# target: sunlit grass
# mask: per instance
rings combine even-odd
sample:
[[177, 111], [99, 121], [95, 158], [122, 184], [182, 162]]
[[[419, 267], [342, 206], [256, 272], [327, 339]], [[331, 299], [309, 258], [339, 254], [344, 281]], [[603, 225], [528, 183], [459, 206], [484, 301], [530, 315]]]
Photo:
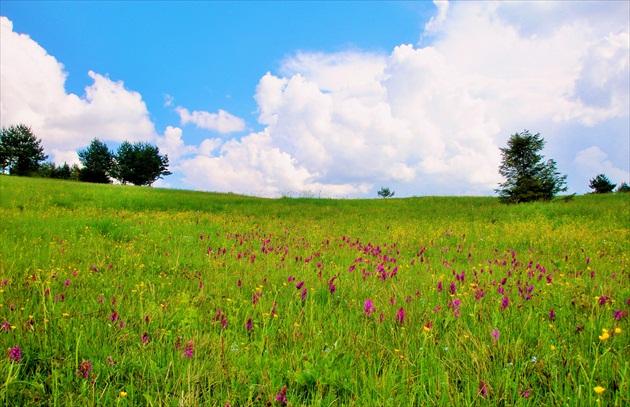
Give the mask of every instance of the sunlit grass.
[[[0, 346], [8, 351], [0, 361], [0, 401], [6, 405], [285, 405], [345, 405], [596, 405], [628, 405], [630, 346], [627, 311], [630, 307], [629, 241], [630, 203], [628, 195], [587, 196], [545, 204], [502, 206], [493, 198], [424, 197], [386, 200], [264, 199], [233, 195], [79, 183], [2, 176], [0, 210]], [[369, 299], [374, 310], [364, 312]]]

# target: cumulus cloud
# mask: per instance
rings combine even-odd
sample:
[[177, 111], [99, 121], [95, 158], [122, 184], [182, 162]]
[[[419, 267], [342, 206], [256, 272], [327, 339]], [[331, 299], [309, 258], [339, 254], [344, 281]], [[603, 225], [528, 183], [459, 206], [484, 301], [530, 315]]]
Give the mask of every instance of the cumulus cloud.
[[608, 160], [608, 155], [597, 146], [591, 146], [591, 147], [578, 151], [575, 158], [574, 164], [579, 170], [579, 175], [585, 180], [591, 179], [600, 174], [605, 174], [613, 183], [630, 182], [630, 172], [621, 168], [617, 168], [612, 161]]
[[191, 112], [187, 109], [179, 106], [174, 110], [179, 114], [182, 126], [192, 122], [199, 128], [211, 130], [224, 134], [242, 131], [245, 129], [245, 124], [244, 120], [233, 115], [221, 109], [216, 113], [212, 113], [204, 111], [195, 111]]
[[87, 73], [94, 83], [85, 88], [85, 95], [81, 97], [65, 91], [66, 74], [64, 66], [27, 35], [14, 32], [12, 22], [5, 17], [0, 17], [0, 41], [2, 61], [0, 72], [0, 111], [3, 126], [25, 123], [31, 127], [47, 151], [51, 152], [53, 160], [58, 163], [69, 160], [75, 161], [77, 149], [87, 146], [92, 138], [98, 138], [104, 141], [153, 141], [157, 136], [141, 94], [126, 89], [122, 81], [112, 81], [107, 77], [91, 71]]

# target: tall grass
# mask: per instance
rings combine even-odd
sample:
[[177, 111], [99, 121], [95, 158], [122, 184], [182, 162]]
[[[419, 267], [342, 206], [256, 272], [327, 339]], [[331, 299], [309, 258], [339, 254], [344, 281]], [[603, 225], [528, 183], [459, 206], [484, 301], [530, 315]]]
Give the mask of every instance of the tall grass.
[[572, 201], [506, 206], [489, 197], [424, 197], [382, 200], [266, 199], [241, 196], [0, 176], [0, 348], [8, 351], [0, 360], [0, 402], [6, 405], [229, 405], [392, 405], [629, 405], [630, 343], [627, 311], [630, 307], [629, 239], [630, 207], [629, 195], [579, 196]]

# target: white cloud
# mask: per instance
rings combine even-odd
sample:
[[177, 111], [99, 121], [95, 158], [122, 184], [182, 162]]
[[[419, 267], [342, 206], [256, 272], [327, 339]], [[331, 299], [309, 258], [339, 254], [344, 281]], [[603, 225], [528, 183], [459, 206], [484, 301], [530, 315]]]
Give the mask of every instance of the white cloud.
[[216, 131], [222, 134], [243, 131], [245, 128], [245, 124], [244, 120], [233, 115], [225, 111], [220, 109], [218, 113], [212, 113], [204, 111], [195, 111], [191, 112], [187, 109], [179, 106], [174, 110], [179, 114], [182, 126], [192, 122], [199, 128], [207, 129]]
[[64, 88], [66, 75], [61, 64], [28, 36], [14, 32], [12, 22], [5, 17], [0, 17], [0, 43], [2, 56], [0, 74], [0, 114], [2, 118], [2, 126], [24, 123], [31, 126], [36, 136], [40, 138], [45, 149], [50, 152], [55, 162], [60, 163], [73, 157], [72, 152], [84, 147], [95, 137], [105, 141], [154, 141], [156, 133], [145, 104], [138, 93], [127, 90], [121, 81], [113, 81], [105, 76], [90, 71], [88, 74], [94, 83], [85, 89], [85, 96], [81, 97], [66, 92]]
[[574, 163], [584, 181], [594, 178], [597, 174], [604, 174], [614, 183], [619, 184], [622, 182], [630, 182], [630, 172], [615, 166], [612, 161], [608, 160], [608, 155], [597, 146], [591, 146], [591, 147], [578, 151], [575, 157]]

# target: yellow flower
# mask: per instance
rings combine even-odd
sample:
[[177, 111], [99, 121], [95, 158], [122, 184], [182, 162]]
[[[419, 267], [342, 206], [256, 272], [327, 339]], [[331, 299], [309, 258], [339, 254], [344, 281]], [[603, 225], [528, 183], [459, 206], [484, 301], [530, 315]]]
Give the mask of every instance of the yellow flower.
[[622, 332], [621, 328], [617, 327], [617, 329], [616, 327], [614, 331], [615, 333], [616, 334], [620, 334]]
[[557, 348], [553, 345], [551, 345], [551, 350], [555, 350]]
[[127, 393], [123, 391], [122, 390], [119, 394], [120, 397], [123, 398], [127, 396]]
[[425, 332], [429, 332], [431, 331], [431, 327], [430, 329], [429, 327], [425, 325], [423, 328], [423, 329]]
[[608, 339], [611, 336], [607, 333], [609, 332], [605, 332], [601, 335], [599, 335], [599, 339], [603, 341]]
[[594, 391], [599, 395], [601, 395], [605, 390], [606, 389], [600, 386], [598, 386], [594, 388]]

